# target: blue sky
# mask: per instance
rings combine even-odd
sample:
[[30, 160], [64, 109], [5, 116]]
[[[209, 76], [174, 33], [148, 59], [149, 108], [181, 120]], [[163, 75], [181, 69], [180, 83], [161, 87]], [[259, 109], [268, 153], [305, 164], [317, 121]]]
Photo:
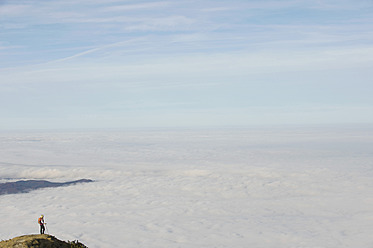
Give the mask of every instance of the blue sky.
[[0, 129], [168, 127], [234, 126], [291, 124], [318, 124], [373, 123], [373, 14], [373, 2], [369, 0], [325, 0], [321, 1], [291, 0], [276, 1], [224, 0], [133, 1], [129, 0], [0, 1]]

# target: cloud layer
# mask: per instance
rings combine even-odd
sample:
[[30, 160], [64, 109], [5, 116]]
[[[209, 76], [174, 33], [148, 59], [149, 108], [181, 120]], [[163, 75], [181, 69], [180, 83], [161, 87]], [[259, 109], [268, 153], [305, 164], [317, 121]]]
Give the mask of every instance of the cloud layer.
[[18, 179], [47, 179], [53, 181], [63, 181], [84, 177], [94, 179], [94, 183], [34, 191], [26, 194], [0, 196], [1, 211], [0, 217], [6, 224], [0, 226], [1, 239], [38, 232], [37, 217], [41, 214], [45, 214], [49, 232], [62, 239], [69, 240], [77, 239], [91, 247], [115, 247], [124, 245], [128, 247], [245, 247], [249, 246], [267, 248], [276, 246], [291, 247], [307, 246], [368, 247], [372, 242], [371, 234], [373, 230], [371, 220], [373, 213], [371, 208], [372, 168], [372, 129], [367, 127], [258, 129], [192, 130], [175, 130], [67, 133], [1, 133], [0, 138], [0, 177], [2, 182]]

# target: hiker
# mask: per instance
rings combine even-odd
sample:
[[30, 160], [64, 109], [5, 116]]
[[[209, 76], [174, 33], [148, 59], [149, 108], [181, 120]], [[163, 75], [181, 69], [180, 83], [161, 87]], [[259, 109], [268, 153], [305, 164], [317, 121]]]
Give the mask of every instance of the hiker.
[[40, 226], [40, 234], [44, 234], [45, 230], [45, 228], [44, 223], [45, 225], [44, 220], [44, 215], [41, 215], [38, 220], [38, 222]]

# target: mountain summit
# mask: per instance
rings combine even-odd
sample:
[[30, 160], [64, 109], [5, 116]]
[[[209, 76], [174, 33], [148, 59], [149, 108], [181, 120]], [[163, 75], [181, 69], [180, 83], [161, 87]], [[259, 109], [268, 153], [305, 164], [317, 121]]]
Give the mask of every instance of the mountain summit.
[[87, 248], [86, 246], [82, 244], [77, 241], [72, 242], [68, 242], [62, 241], [50, 235], [43, 234], [41, 235], [27, 235], [21, 236], [5, 241], [1, 241], [0, 244], [0, 248], [76, 248]]

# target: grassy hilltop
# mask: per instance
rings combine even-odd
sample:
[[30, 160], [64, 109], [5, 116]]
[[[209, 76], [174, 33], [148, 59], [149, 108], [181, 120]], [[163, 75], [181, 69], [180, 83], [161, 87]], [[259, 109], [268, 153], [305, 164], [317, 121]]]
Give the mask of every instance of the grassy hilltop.
[[0, 248], [87, 248], [86, 246], [77, 241], [70, 242], [70, 241], [66, 242], [58, 239], [53, 236], [44, 234], [42, 235], [26, 235], [17, 237], [9, 240], [3, 241], [0, 242]]

